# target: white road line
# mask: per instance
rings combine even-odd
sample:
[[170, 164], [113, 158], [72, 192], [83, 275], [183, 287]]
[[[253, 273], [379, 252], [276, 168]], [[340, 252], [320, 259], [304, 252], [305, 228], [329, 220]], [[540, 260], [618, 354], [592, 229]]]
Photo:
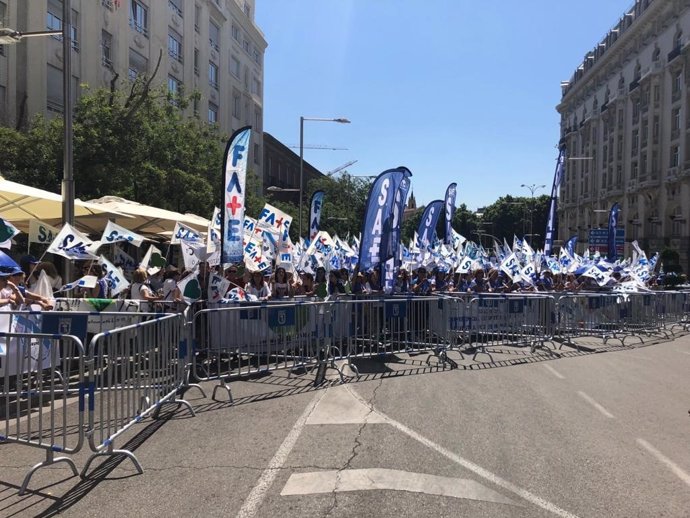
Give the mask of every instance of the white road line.
[[327, 391], [319, 391], [306, 408], [280, 446], [250, 493], [245, 500], [237, 515], [237, 518], [249, 518], [255, 515], [262, 503], [267, 493], [288, 457], [304, 427], [309, 416]]
[[665, 456], [646, 441], [644, 439], [638, 438], [637, 441], [639, 444], [651, 453], [661, 462], [667, 465], [674, 474], [683, 481], [686, 485], [690, 486], [690, 475], [681, 468], [676, 464]]
[[442, 446], [437, 444], [399, 422], [374, 409], [356, 393], [353, 390], [353, 395], [385, 419], [391, 425], [407, 435], [459, 465], [494, 484], [507, 490], [519, 496], [529, 502], [558, 516], [565, 518], [577, 518], [576, 516], [560, 508], [554, 504], [504, 479], [469, 460], [463, 458]]
[[601, 405], [588, 395], [582, 391], [578, 391], [578, 395], [580, 395], [583, 399], [589, 403], [601, 413], [606, 417], [613, 419], [616, 417], [612, 414]]
[[543, 364], [544, 368], [548, 370], [550, 372], [555, 376], [560, 379], [565, 379], [565, 376], [564, 376], [554, 369], [554, 368], [547, 364]]
[[679, 352], [683, 354], [690, 355], [690, 351], [683, 351], [679, 350], [678, 352]]

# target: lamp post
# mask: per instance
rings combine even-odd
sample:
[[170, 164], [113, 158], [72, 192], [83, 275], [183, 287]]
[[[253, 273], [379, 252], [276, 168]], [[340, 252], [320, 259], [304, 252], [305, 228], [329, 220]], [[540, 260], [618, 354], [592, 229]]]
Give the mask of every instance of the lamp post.
[[530, 184], [532, 185], [522, 184], [521, 183], [521, 187], [526, 188], [530, 191], [531, 195], [530, 208], [530, 235], [533, 235], [533, 220], [534, 200], [534, 196], [535, 192], [539, 189], [545, 188], [547, 186], [543, 185]]
[[[62, 223], [74, 225], [74, 213], [75, 193], [73, 173], [73, 142], [71, 70], [71, 49], [72, 45], [71, 32], [71, 0], [62, 0], [63, 5], [62, 24], [62, 29], [57, 31], [38, 31], [24, 32], [13, 30], [9, 28], [0, 28], [0, 44], [15, 44], [28, 37], [62, 35], [63, 57], [63, 138], [64, 142], [63, 155], [63, 176], [61, 188], [62, 200]], [[71, 263], [65, 260], [64, 279], [67, 282], [71, 276]]]
[[303, 161], [304, 141], [303, 137], [304, 133], [304, 121], [327, 122], [348, 123], [348, 125], [351, 121], [345, 118], [320, 118], [300, 116], [300, 169], [299, 176], [300, 180], [299, 191], [299, 223], [298, 227], [299, 233], [298, 237], [302, 238], [302, 217], [303, 195]]

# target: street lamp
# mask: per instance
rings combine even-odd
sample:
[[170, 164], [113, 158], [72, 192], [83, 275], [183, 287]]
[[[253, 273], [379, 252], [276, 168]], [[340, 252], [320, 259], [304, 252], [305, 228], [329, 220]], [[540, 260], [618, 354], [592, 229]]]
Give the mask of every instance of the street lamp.
[[266, 188], [267, 191], [272, 192], [298, 192], [301, 190], [297, 188], [284, 188], [277, 186], [270, 186]]
[[304, 121], [327, 122], [345, 123], [348, 124], [352, 121], [345, 118], [320, 118], [300, 116], [300, 172], [299, 201], [299, 223], [298, 227], [299, 233], [299, 237], [302, 237], [302, 216], [303, 194], [303, 162], [304, 140], [303, 136], [304, 134]]
[[[0, 44], [15, 44], [28, 37], [61, 35], [63, 46], [63, 137], [64, 141], [63, 158], [63, 177], [61, 190], [62, 196], [62, 223], [74, 225], [74, 214], [75, 192], [73, 172], [73, 146], [71, 70], [71, 49], [72, 45], [71, 34], [71, 0], [62, 0], [63, 5], [62, 30], [54, 31], [42, 31], [22, 32], [7, 28], [0, 28]], [[71, 265], [69, 261], [65, 261], [64, 276], [66, 282], [71, 276]]]
[[522, 184], [521, 183], [521, 187], [526, 188], [530, 191], [531, 195], [530, 210], [530, 235], [534, 234], [533, 233], [533, 220], [534, 200], [534, 196], [535, 192], [539, 189], [546, 188], [546, 186], [542, 184], [543, 185], [530, 184], [532, 185]]

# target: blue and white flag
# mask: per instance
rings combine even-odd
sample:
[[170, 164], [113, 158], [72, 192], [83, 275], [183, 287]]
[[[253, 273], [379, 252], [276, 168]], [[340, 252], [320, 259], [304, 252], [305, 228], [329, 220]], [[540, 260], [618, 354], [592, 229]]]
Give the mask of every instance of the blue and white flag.
[[118, 246], [114, 244], [113, 251], [113, 258], [116, 264], [120, 264], [125, 273], [126, 276], [132, 272], [137, 268], [138, 264], [135, 259], [126, 253]]
[[55, 292], [63, 292], [70, 291], [78, 287], [83, 288], [92, 288], [96, 286], [98, 279], [95, 275], [88, 275], [70, 283], [65, 284], [58, 290]]
[[70, 260], [85, 260], [96, 259], [99, 258], [87, 249], [94, 243], [89, 238], [71, 226], [70, 224], [66, 223], [49, 246], [47, 252], [62, 256]]
[[410, 178], [412, 174], [408, 169], [400, 167], [403, 175], [396, 191], [392, 211], [391, 228], [385, 255], [386, 257], [383, 280], [383, 285], [384, 293], [389, 294], [393, 292], [395, 281], [395, 275], [400, 265], [400, 262], [398, 250], [400, 245], [401, 224], [407, 197], [410, 188], [411, 182]]
[[262, 230], [261, 234], [266, 231], [272, 233], [276, 242], [280, 243], [289, 239], [289, 231], [292, 221], [292, 216], [271, 205], [266, 203], [261, 212], [254, 227], [254, 233], [257, 234], [258, 228]]
[[213, 216], [209, 222], [207, 229], [207, 240], [206, 244], [208, 253], [211, 254], [219, 250], [221, 221], [221, 213], [219, 208], [215, 206]]
[[575, 255], [575, 249], [577, 244], [578, 236], [573, 236], [567, 241], [565, 246], [566, 250], [570, 256], [574, 257]]
[[313, 241], [319, 231], [321, 213], [323, 206], [324, 191], [315, 191], [311, 198], [309, 223], [310, 227], [309, 236], [310, 241]]
[[618, 222], [618, 218], [620, 207], [618, 203], [615, 203], [612, 207], [610, 211], [608, 229], [608, 254], [607, 261], [616, 261], [617, 257], [616, 236], [616, 230]]
[[144, 239], [142, 236], [133, 232], [110, 221], [108, 221], [101, 238], [101, 242], [103, 245], [116, 243], [117, 242], [128, 242], [137, 247], [141, 245]]
[[435, 235], [437, 223], [443, 209], [444, 202], [441, 200], [434, 200], [427, 205], [424, 212], [417, 231], [418, 237], [417, 247], [423, 250], [427, 249], [433, 240]]
[[359, 271], [367, 272], [380, 266], [387, 259], [384, 255], [388, 247], [389, 233], [391, 229], [391, 219], [395, 195], [403, 176], [405, 168], [398, 168], [385, 171], [378, 176], [372, 184], [368, 198], [362, 230], [362, 236], [359, 251]]
[[245, 208], [245, 190], [247, 162], [251, 132], [251, 126], [247, 126], [236, 131], [230, 139], [225, 150], [223, 174], [223, 191], [222, 208], [223, 214], [221, 224], [221, 264], [243, 263], [243, 231]]
[[171, 245], [175, 244], [179, 244], [183, 241], [189, 243], [202, 243], [203, 239], [201, 233], [177, 221], [175, 226], [170, 243]]
[[445, 210], [445, 230], [444, 243], [448, 244], [452, 243], [453, 236], [452, 231], [452, 221], [456, 208], [456, 193], [457, 183], [451, 183], [447, 188], [445, 196], [444, 206]]
[[230, 281], [215, 273], [211, 273], [208, 283], [207, 294], [207, 298], [208, 302], [219, 302], [224, 298], [231, 285]]
[[546, 229], [545, 233], [544, 256], [549, 257], [552, 253], [553, 243], [556, 227], [556, 219], [557, 215], [556, 211], [557, 199], [564, 170], [566, 155], [566, 149], [564, 144], [560, 147], [551, 194], [551, 200]]
[[124, 274], [109, 261], [105, 257], [101, 255], [99, 261], [103, 269], [106, 273], [105, 278], [109, 285], [113, 297], [117, 296], [121, 292], [128, 288], [130, 284], [124, 276]]
[[29, 224], [29, 235], [28, 239], [29, 243], [37, 243], [47, 245], [52, 242], [55, 237], [58, 233], [59, 229], [42, 222], [36, 219], [32, 218]]

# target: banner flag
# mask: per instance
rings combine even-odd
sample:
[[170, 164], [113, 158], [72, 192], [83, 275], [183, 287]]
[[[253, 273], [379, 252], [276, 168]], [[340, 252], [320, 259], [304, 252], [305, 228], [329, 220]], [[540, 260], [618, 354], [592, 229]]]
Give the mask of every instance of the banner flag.
[[59, 229], [42, 222], [36, 219], [31, 219], [29, 226], [29, 237], [28, 239], [29, 243], [50, 244], [58, 233]]
[[575, 255], [575, 251], [578, 239], [578, 236], [572, 236], [567, 242], [565, 246], [566, 250], [570, 256], [574, 257]]
[[126, 275], [131, 272], [137, 268], [137, 264], [134, 258], [133, 258], [126, 253], [118, 246], [114, 244], [114, 252], [113, 256], [114, 258], [115, 264], [120, 264]]
[[48, 248], [47, 252], [62, 256], [70, 260], [85, 260], [98, 259], [98, 256], [94, 255], [87, 248], [94, 243], [86, 236], [66, 223], [62, 228]]
[[109, 285], [113, 297], [117, 296], [121, 292], [128, 288], [130, 284], [124, 276], [125, 275], [101, 254], [99, 261], [106, 273], [105, 278]]
[[520, 264], [515, 253], [514, 252], [504, 259], [504, 260], [500, 265], [500, 270], [507, 274], [510, 278], [514, 280], [519, 280], [516, 278], [520, 277], [521, 271]]
[[190, 305], [201, 297], [202, 293], [198, 277], [199, 270], [197, 268], [178, 282], [178, 288], [186, 304]]
[[128, 242], [137, 247], [141, 245], [144, 239], [142, 236], [133, 232], [110, 221], [109, 221], [105, 228], [101, 240], [102, 244], [110, 244], [122, 241]]
[[209, 279], [207, 294], [208, 302], [218, 302], [224, 298], [231, 284], [230, 281], [215, 273], [212, 273]]
[[221, 264], [233, 263], [237, 264], [243, 262], [243, 230], [245, 210], [245, 190], [247, 163], [251, 132], [251, 126], [246, 126], [236, 131], [229, 140], [226, 148], [224, 157], [222, 209], [223, 213], [221, 220]]
[[551, 194], [551, 199], [550, 206], [545, 234], [544, 255], [547, 257], [551, 256], [552, 252], [554, 236], [556, 229], [556, 224], [557, 214], [556, 210], [558, 193], [560, 188], [560, 184], [564, 171], [566, 155], [566, 149], [565, 145], [561, 145], [557, 162]]
[[400, 239], [402, 219], [407, 198], [411, 183], [410, 177], [413, 175], [408, 169], [401, 167], [400, 169], [403, 173], [396, 191], [392, 211], [391, 227], [385, 256], [386, 258], [383, 279], [383, 283], [384, 293], [389, 294], [393, 292], [396, 273], [400, 266], [400, 262], [398, 250], [400, 245]]
[[312, 196], [310, 206], [310, 216], [309, 220], [310, 224], [310, 231], [309, 238], [311, 242], [319, 232], [320, 220], [323, 205], [324, 191], [315, 191]]
[[0, 219], [0, 248], [11, 249], [12, 242], [12, 238], [16, 235], [20, 233], [20, 231], [10, 223], [1, 218]]
[[207, 230], [207, 242], [206, 244], [208, 253], [211, 254], [219, 250], [220, 236], [220, 225], [221, 213], [219, 208], [215, 206], [214, 211], [212, 218], [209, 222]]
[[611, 262], [615, 262], [617, 258], [616, 237], [616, 230], [618, 222], [618, 218], [620, 207], [618, 203], [615, 203], [610, 210], [608, 230], [608, 253], [607, 260]]
[[431, 243], [434, 237], [437, 223], [443, 208], [443, 201], [439, 200], [434, 200], [427, 205], [424, 212], [417, 231], [418, 237], [417, 247], [423, 250], [427, 249]]
[[180, 242], [184, 266], [186, 270], [192, 270], [201, 262], [205, 261], [206, 257], [206, 249], [205, 245], [197, 243], [192, 243], [185, 241]]
[[70, 283], [65, 284], [55, 293], [69, 291], [73, 289], [78, 287], [87, 288], [93, 288], [96, 286], [98, 279], [95, 275], [88, 275]]
[[[262, 231], [270, 231], [274, 236], [276, 241], [280, 242], [285, 241], [289, 238], [289, 229], [292, 222], [292, 216], [271, 205], [266, 203], [257, 220], [254, 231], [256, 233], [256, 226], [260, 227]], [[260, 234], [258, 237], [261, 238]]]
[[453, 242], [452, 221], [456, 208], [456, 199], [457, 183], [451, 183], [447, 188], [445, 196], [444, 206], [445, 208], [445, 229], [444, 244], [450, 244]]
[[158, 272], [161, 268], [166, 266], [167, 262], [158, 248], [151, 244], [140, 264], [139, 267], [147, 271], [148, 275], [153, 275]]
[[390, 228], [390, 221], [396, 191], [404, 174], [405, 168], [398, 168], [384, 171], [375, 179], [371, 186], [367, 202], [361, 236], [361, 241], [359, 249], [359, 271], [368, 272], [381, 265], [383, 260], [382, 255], [387, 250]]
[[203, 242], [201, 234], [195, 230], [177, 221], [171, 238], [170, 245], [179, 244], [183, 241], [189, 243], [199, 243]]

